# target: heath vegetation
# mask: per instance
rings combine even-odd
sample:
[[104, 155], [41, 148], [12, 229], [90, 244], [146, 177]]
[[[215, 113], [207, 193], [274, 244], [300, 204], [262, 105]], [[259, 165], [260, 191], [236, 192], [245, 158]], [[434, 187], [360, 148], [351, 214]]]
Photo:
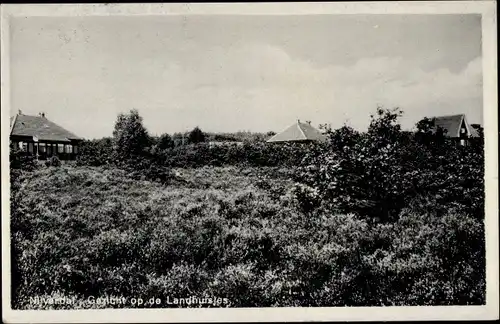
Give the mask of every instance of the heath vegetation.
[[[261, 140], [274, 135], [220, 134], [241, 143], [213, 146], [208, 143], [216, 134], [205, 134], [198, 127], [188, 134], [176, 135], [151, 136], [144, 127], [137, 111], [118, 116], [112, 138], [85, 141], [75, 165], [53, 160], [42, 166], [22, 152], [11, 150], [11, 206], [12, 300], [14, 309], [100, 307], [87, 302], [89, 296], [136, 296], [158, 298], [196, 296], [216, 296], [229, 299], [229, 307], [301, 306], [476, 305], [485, 304], [484, 159], [482, 137], [464, 147], [444, 139], [444, 135], [432, 127], [432, 120], [421, 121], [414, 132], [402, 131], [398, 121], [401, 111], [378, 109], [365, 133], [345, 127], [336, 130], [326, 129], [329, 140], [324, 143], [272, 145]], [[77, 298], [75, 305], [32, 305], [29, 299], [34, 296]]]

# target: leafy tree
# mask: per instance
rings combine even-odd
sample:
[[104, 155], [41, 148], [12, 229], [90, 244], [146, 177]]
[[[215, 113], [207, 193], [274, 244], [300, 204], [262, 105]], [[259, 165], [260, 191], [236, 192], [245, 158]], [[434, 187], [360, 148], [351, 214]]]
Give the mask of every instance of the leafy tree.
[[166, 149], [170, 148], [174, 146], [174, 143], [172, 138], [168, 133], [164, 133], [158, 138], [157, 145], [159, 149]]
[[205, 135], [201, 130], [199, 127], [196, 127], [189, 133], [188, 138], [188, 142], [193, 144], [205, 142]]
[[113, 148], [116, 160], [125, 161], [135, 157], [143, 156], [146, 148], [150, 145], [151, 141], [147, 131], [137, 110], [133, 109], [127, 114], [119, 114], [113, 132]]

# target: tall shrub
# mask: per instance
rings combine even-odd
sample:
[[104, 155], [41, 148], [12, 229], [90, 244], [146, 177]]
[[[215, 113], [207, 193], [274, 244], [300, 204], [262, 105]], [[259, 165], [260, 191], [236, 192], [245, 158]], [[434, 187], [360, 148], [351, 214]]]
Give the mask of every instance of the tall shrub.
[[143, 125], [142, 117], [139, 115], [138, 111], [134, 109], [129, 112], [129, 114], [119, 114], [113, 132], [113, 147], [115, 158], [120, 161], [124, 161], [144, 155], [146, 149], [150, 143], [150, 138], [146, 129]]
[[401, 210], [413, 200], [423, 198], [434, 203], [437, 207], [432, 210], [437, 215], [441, 215], [451, 208], [457, 208], [461, 211], [482, 217], [483, 198], [483, 159], [479, 147], [462, 147], [444, 140], [441, 134], [428, 132], [423, 126], [416, 134], [402, 131], [398, 121], [402, 113], [399, 109], [387, 110], [379, 108], [374, 116], [366, 133], [358, 133], [347, 127], [329, 132], [330, 142], [309, 153], [301, 167], [295, 192], [300, 204], [309, 208], [320, 207], [345, 213], [353, 212], [374, 219], [391, 222], [397, 218]]
[[189, 133], [188, 138], [189, 143], [195, 144], [205, 142], [205, 135], [199, 127], [196, 127]]
[[168, 133], [164, 133], [158, 138], [157, 145], [158, 148], [164, 150], [162, 149], [167, 149], [173, 147], [174, 143], [172, 138]]

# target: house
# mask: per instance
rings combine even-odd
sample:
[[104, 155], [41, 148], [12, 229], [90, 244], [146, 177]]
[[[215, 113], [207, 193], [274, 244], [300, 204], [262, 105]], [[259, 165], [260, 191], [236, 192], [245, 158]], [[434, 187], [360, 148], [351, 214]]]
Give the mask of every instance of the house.
[[444, 130], [444, 136], [447, 138], [458, 141], [462, 145], [467, 145], [470, 139], [478, 138], [479, 136], [476, 130], [468, 123], [465, 114], [457, 114], [459, 115], [442, 116], [434, 117], [434, 124], [436, 128], [440, 128]]
[[304, 143], [318, 141], [324, 141], [327, 137], [318, 130], [309, 124], [310, 122], [305, 123], [298, 120], [298, 121], [281, 132], [275, 135], [266, 141], [269, 143], [284, 142], [300, 142]]
[[33, 154], [39, 159], [46, 159], [52, 156], [57, 156], [62, 160], [74, 160], [78, 152], [79, 143], [82, 139], [62, 127], [47, 119], [44, 113], [41, 113], [37, 116], [26, 115], [19, 111], [17, 115], [11, 118], [10, 125], [10, 141], [12, 145], [16, 145], [21, 149]]

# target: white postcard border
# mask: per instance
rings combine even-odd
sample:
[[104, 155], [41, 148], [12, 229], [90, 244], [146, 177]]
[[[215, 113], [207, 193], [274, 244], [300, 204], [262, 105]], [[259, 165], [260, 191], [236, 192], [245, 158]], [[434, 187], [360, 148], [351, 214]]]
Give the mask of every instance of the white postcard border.
[[[2, 276], [3, 283], [2, 292], [3, 319], [6, 323], [23, 322], [51, 323], [142, 322], [204, 322], [291, 321], [342, 321], [441, 320], [498, 319], [499, 314], [498, 245], [498, 131], [497, 118], [498, 108], [497, 85], [497, 62], [496, 1], [424, 1], [418, 2], [303, 3], [284, 3], [180, 4], [115, 4], [1, 5], [1, 63], [2, 175]], [[162, 15], [282, 15], [343, 14], [460, 14], [477, 13], [482, 15], [483, 92], [485, 143], [485, 175], [486, 197], [485, 204], [487, 212], [485, 216], [487, 281], [486, 306], [369, 307], [271, 308], [189, 309], [131, 309], [109, 310], [34, 311], [12, 310], [10, 304], [10, 267], [9, 186], [8, 161], [10, 96], [9, 61], [9, 17], [28, 17], [39, 16], [54, 17], [59, 16]]]

